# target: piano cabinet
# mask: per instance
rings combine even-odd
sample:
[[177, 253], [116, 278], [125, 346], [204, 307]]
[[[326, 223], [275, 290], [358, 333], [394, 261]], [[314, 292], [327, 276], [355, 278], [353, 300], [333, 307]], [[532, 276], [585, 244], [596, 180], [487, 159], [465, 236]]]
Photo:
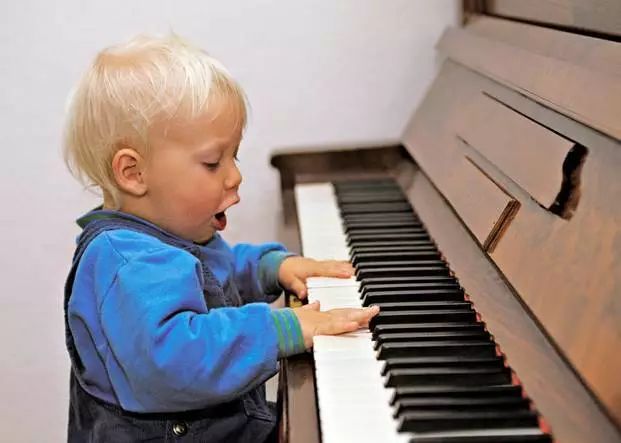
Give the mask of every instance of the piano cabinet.
[[[283, 207], [283, 239], [292, 250], [300, 251], [298, 225], [293, 188], [295, 184], [366, 178], [388, 175], [396, 178], [461, 283], [518, 376], [525, 390], [550, 426], [557, 441], [580, 442], [597, 435], [596, 441], [618, 441], [619, 433], [614, 424], [555, 343], [496, 265], [434, 184], [412, 159], [404, 146], [390, 145], [383, 147], [314, 153], [305, 152], [275, 154], [271, 162], [281, 171]], [[308, 353], [283, 363], [281, 371], [281, 441], [302, 442], [320, 442], [320, 435], [313, 373], [314, 365], [312, 354]], [[377, 157], [371, 168], [366, 167], [356, 172], [352, 162], [345, 173], [340, 167], [337, 158], [342, 155], [344, 159]], [[314, 169], [311, 159], [319, 156], [332, 160], [322, 163], [321, 169]]]
[[[446, 58], [436, 78], [399, 139], [366, 146], [313, 147], [277, 152], [270, 160], [280, 173], [283, 208], [282, 240], [294, 251], [302, 250], [294, 187], [301, 184], [389, 177], [395, 179], [499, 346], [557, 442], [621, 442], [621, 354], [621, 148], [621, 51], [619, 17], [606, 19], [601, 10], [584, 11], [582, 0], [529, 2], [466, 1], [464, 27], [447, 30], [437, 48]], [[318, 419], [312, 353], [283, 362], [281, 374], [281, 441], [320, 442], [322, 426]], [[556, 27], [548, 23], [565, 10], [577, 13]], [[531, 20], [535, 3], [547, 14], [539, 21]], [[614, 11], [613, 1], [597, 0], [598, 7]]]

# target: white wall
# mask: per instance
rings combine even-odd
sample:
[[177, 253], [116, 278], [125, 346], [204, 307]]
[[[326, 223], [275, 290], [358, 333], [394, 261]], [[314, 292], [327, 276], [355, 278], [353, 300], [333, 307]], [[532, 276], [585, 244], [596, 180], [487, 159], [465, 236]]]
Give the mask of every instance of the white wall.
[[280, 209], [277, 175], [268, 165], [269, 153], [274, 147], [361, 142], [398, 138], [407, 119], [436, 72], [437, 62], [433, 47], [444, 27], [457, 21], [457, 0], [233, 1], [148, 1], [6, 0], [0, 8], [0, 150], [0, 200], [3, 204], [0, 214], [0, 301], [0, 333], [2, 338], [0, 380], [0, 441], [63, 441], [66, 427], [68, 365], [64, 347], [62, 315], [62, 289], [77, 232], [73, 219], [99, 202], [97, 198], [81, 190], [63, 167], [59, 145], [66, 95], [97, 50], [141, 32], [165, 32], [171, 29], [198, 44], [225, 63], [247, 91], [253, 112], [240, 157], [246, 185], [241, 190], [242, 204], [231, 212], [227, 237], [231, 240], [265, 241], [274, 238]]

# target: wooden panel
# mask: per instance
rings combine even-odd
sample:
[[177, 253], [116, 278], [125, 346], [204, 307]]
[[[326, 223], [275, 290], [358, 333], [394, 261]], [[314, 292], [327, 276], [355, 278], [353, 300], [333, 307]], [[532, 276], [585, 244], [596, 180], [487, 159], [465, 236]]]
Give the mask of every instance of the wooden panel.
[[[619, 60], [619, 54], [621, 50], [621, 43], [593, 38], [567, 32], [558, 31], [505, 20], [479, 16], [470, 20], [467, 27], [468, 31], [482, 37], [520, 48], [545, 57], [559, 60], [574, 65], [582, 67], [590, 72], [607, 74], [616, 77], [621, 76], [621, 60]], [[560, 87], [563, 87], [564, 78], [559, 75]]]
[[493, 0], [487, 0], [484, 8], [487, 13], [548, 24], [557, 25], [615, 35], [621, 35], [621, 3], [617, 0]]
[[[594, 132], [568, 119], [563, 119], [549, 110], [532, 102], [509, 97], [515, 106], [549, 124], [561, 133], [588, 147], [589, 153], [581, 171], [580, 202], [571, 220], [567, 221], [545, 216], [542, 211], [530, 210], [521, 212], [514, 222], [492, 257], [566, 353], [582, 376], [621, 424], [621, 387], [618, 382], [621, 371], [621, 355], [610, 351], [621, 348], [621, 206], [621, 182], [618, 178], [621, 167], [621, 144]], [[507, 189], [512, 190], [511, 184], [507, 183]]]
[[[320, 429], [316, 401], [316, 395], [313, 358], [308, 352], [283, 359], [280, 364], [278, 398], [279, 415], [278, 426], [278, 442], [283, 443], [320, 443]], [[284, 178], [281, 174], [283, 212], [284, 216], [279, 231], [279, 240], [291, 251], [301, 252], [296, 205], [293, 190], [294, 181], [291, 177]]]
[[470, 230], [484, 250], [491, 252], [515, 215], [519, 207], [519, 203], [496, 184], [472, 163], [470, 159], [465, 158], [456, 169], [461, 184], [451, 195], [451, 203], [465, 224]]
[[279, 402], [281, 407], [279, 423], [279, 441], [285, 443], [320, 443], [320, 429], [316, 405], [316, 397], [314, 377], [314, 368], [312, 355], [306, 353], [290, 357], [281, 363], [281, 368], [279, 380]]
[[506, 354], [509, 365], [515, 370], [527, 393], [531, 397], [553, 432], [556, 441], [564, 443], [604, 442], [615, 443], [621, 441], [621, 435], [600, 409], [589, 393], [582, 385], [576, 375], [563, 360], [523, 307], [520, 301], [506, 284], [504, 279], [468, 235], [464, 227], [426, 176], [419, 171], [415, 171], [412, 177], [401, 178], [407, 194], [418, 214], [443, 253], [473, 302], [475, 308], [481, 315], [502, 351]]
[[589, 153], [582, 172], [581, 201], [571, 220], [564, 220], [544, 210], [519, 186], [491, 163], [485, 164], [485, 159], [472, 156], [494, 180], [521, 203], [520, 210], [491, 256], [548, 333], [608, 410], [621, 424], [621, 385], [617, 382], [621, 369], [621, 355], [612, 350], [621, 349], [621, 297], [621, 182], [618, 177], [621, 166], [621, 143], [558, 113], [517, 92], [448, 60], [406, 129], [403, 140], [415, 159], [446, 198], [452, 202], [461, 185], [454, 167], [465, 152], [456, 135], [466, 117], [462, 104], [472, 102], [482, 91], [501, 100], [528, 117], [589, 149]]
[[575, 143], [564, 138], [516, 112], [500, 102], [484, 94], [479, 94], [465, 110], [466, 116], [457, 127], [458, 136], [479, 152], [517, 183], [536, 200], [546, 208], [551, 208], [559, 195], [563, 181], [563, 163]]
[[621, 44], [499, 19], [481, 18], [471, 21], [465, 29], [448, 29], [439, 41], [439, 49], [452, 59], [505, 85], [520, 92], [545, 105], [616, 138], [621, 139], [621, 84]]

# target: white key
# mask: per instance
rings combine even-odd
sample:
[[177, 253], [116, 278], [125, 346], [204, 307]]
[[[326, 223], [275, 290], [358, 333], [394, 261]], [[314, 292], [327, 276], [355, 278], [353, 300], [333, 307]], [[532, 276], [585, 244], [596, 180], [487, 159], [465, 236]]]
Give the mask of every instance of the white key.
[[[375, 357], [370, 334], [368, 330], [339, 336], [317, 336], [314, 341], [314, 352], [322, 443], [363, 442], [408, 442], [408, 435], [398, 435], [389, 402], [392, 391], [385, 388], [381, 371], [381, 363]], [[295, 192], [304, 254], [310, 257], [325, 259], [349, 259], [349, 252], [332, 185], [328, 184], [296, 185]], [[309, 278], [307, 282], [309, 302], [320, 300], [322, 310], [346, 307], [361, 307], [358, 289], [359, 285], [355, 278], [346, 279], [324, 278]]]

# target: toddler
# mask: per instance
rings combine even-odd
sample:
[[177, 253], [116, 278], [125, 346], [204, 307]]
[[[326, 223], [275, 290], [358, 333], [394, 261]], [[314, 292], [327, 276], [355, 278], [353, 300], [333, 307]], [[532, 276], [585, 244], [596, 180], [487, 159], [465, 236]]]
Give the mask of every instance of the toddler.
[[101, 189], [103, 205], [77, 220], [82, 229], [65, 289], [65, 314], [67, 349], [72, 360], [68, 441], [83, 442], [184, 441], [209, 442], [261, 442], [274, 439], [275, 413], [265, 400], [264, 382], [278, 371], [278, 360], [311, 348], [313, 335], [345, 333], [365, 326], [378, 309], [344, 309], [321, 312], [317, 303], [294, 309], [273, 309], [271, 304], [285, 289], [306, 297], [305, 279], [310, 276], [351, 277], [351, 264], [335, 261], [318, 261], [293, 255], [278, 243], [228, 245], [219, 234], [227, 225], [226, 210], [239, 202], [238, 189], [242, 180], [236, 161], [247, 117], [244, 93], [219, 62], [175, 36], [163, 38], [140, 37], [100, 52], [72, 95], [65, 133], [65, 155], [70, 168], [84, 183]]

